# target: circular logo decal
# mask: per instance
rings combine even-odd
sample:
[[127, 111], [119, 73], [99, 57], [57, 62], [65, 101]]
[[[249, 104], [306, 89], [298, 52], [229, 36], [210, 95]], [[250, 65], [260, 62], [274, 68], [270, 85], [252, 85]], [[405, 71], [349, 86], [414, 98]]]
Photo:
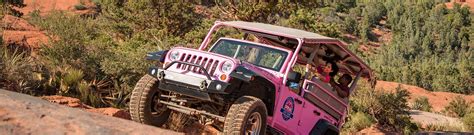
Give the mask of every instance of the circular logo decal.
[[288, 97], [285, 101], [280, 111], [282, 114], [283, 119], [286, 121], [292, 118], [293, 117], [294, 107], [294, 99], [292, 97]]

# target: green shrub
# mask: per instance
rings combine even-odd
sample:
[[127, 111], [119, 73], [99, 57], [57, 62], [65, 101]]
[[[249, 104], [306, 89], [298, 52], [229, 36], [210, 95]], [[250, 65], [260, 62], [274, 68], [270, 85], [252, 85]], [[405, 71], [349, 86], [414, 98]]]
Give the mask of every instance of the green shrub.
[[80, 94], [78, 95], [80, 100], [84, 103], [90, 105], [94, 107], [104, 107], [105, 105], [101, 98], [100, 93], [98, 93], [97, 89], [94, 89], [94, 87], [90, 87], [92, 86], [88, 83], [84, 81], [78, 84], [78, 86], [77, 90], [78, 90]]
[[[195, 25], [201, 25], [201, 19], [198, 14], [194, 13], [194, 6], [188, 3], [158, 2], [149, 1], [127, 2], [94, 1], [101, 5], [102, 13], [95, 18], [80, 17], [79, 15], [72, 15], [61, 12], [52, 12], [46, 16], [32, 15], [28, 20], [33, 24], [48, 32], [52, 39], [49, 46], [44, 46], [41, 50], [39, 59], [44, 65], [48, 72], [46, 75], [49, 81], [45, 82], [42, 88], [49, 89], [68, 95], [81, 97], [83, 102], [92, 104], [102, 104], [96, 99], [103, 98], [108, 98], [103, 102], [112, 106], [121, 107], [125, 106], [129, 94], [136, 82], [146, 71], [151, 64], [145, 61], [144, 57], [146, 53], [160, 49], [167, 49], [178, 43], [182, 43], [186, 42], [179, 36], [183, 36], [191, 30], [207, 31], [210, 26], [202, 29], [193, 29]], [[99, 89], [91, 88], [96, 78], [102, 78], [106, 82], [114, 82], [104, 84], [103, 88]], [[81, 78], [75, 74], [71, 74], [64, 71], [63, 67], [66, 67], [82, 71]], [[206, 26], [213, 23], [214, 22], [207, 22]], [[89, 87], [80, 82], [86, 82]]]
[[67, 73], [63, 78], [63, 83], [68, 86], [77, 86], [82, 80], [84, 76], [84, 75], [83, 71], [75, 69], [70, 69], [66, 71], [68, 72]]
[[125, 86], [123, 86], [121, 87], [112, 89], [112, 91], [111, 89], [105, 98], [104, 96], [104, 101], [107, 105], [115, 108], [128, 109], [128, 107], [126, 103], [130, 100], [131, 93], [132, 92], [128, 90], [133, 88]]
[[69, 94], [74, 94], [69, 92], [72, 90], [74, 90], [78, 89], [79, 85], [83, 80], [84, 75], [83, 71], [77, 69], [67, 68], [66, 69], [62, 74], [61, 72], [62, 76], [60, 78], [59, 94], [64, 95]]
[[374, 119], [369, 115], [365, 113], [361, 112], [357, 112], [355, 113], [350, 115], [349, 121], [344, 125], [344, 128], [348, 129], [350, 133], [351, 132], [356, 132], [368, 127], [369, 127], [374, 123]]
[[78, 84], [78, 90], [80, 94], [80, 98], [79, 99], [84, 103], [89, 104], [85, 102], [88, 100], [88, 95], [90, 95], [90, 88], [88, 84], [84, 81], [82, 81], [82, 82]]
[[415, 110], [419, 110], [429, 112], [431, 111], [432, 107], [429, 102], [427, 97], [420, 97], [416, 98], [411, 108]]
[[466, 127], [467, 128], [472, 132], [474, 132], [474, 112], [470, 112], [470, 113], [466, 115], [462, 118], [463, 122]]
[[402, 89], [399, 85], [394, 93], [387, 93], [379, 96], [378, 99], [383, 107], [383, 109], [379, 110], [374, 115], [378, 121], [379, 124], [384, 125], [390, 127], [396, 131], [401, 131], [405, 133], [410, 133], [415, 131], [419, 128], [415, 124], [411, 122], [411, 118], [408, 113], [409, 109], [407, 102], [407, 99], [409, 95], [408, 91], [406, 89]]
[[[240, 20], [254, 22], [273, 22], [278, 21], [279, 17], [284, 17], [298, 9], [298, 5], [285, 2], [216, 2], [216, 6], [218, 10], [216, 10], [214, 14], [217, 19], [224, 20]], [[309, 3], [308, 1], [304, 4]]]
[[14, 90], [19, 92], [33, 94], [32, 92], [39, 86], [36, 83], [35, 76], [36, 66], [33, 59], [28, 55], [24, 52], [20, 52], [19, 49], [10, 50], [4, 47], [0, 47], [0, 88], [5, 88], [9, 90]]
[[357, 25], [358, 27], [357, 20], [355, 19], [356, 17], [354, 16], [346, 16], [346, 19], [345, 17], [343, 25], [344, 27], [344, 31], [350, 34], [356, 34], [358, 32]]
[[104, 36], [99, 34], [100, 31], [96, 28], [98, 24], [91, 19], [85, 19], [75, 15], [68, 15], [62, 12], [53, 12], [46, 16], [31, 16], [30, 21], [34, 24], [49, 32], [53, 36], [49, 46], [42, 46], [40, 53], [40, 60], [45, 63], [45, 67], [52, 71], [57, 71], [57, 67], [69, 67], [83, 71], [86, 80], [90, 80], [97, 76], [101, 77], [105, 74], [100, 69], [100, 63], [104, 57], [108, 57], [111, 53], [107, 50], [107, 46], [112, 46], [111, 41], [104, 40]]
[[418, 128], [418, 126], [410, 121], [409, 110], [410, 109], [407, 104], [407, 100], [409, 93], [405, 89], [401, 89], [401, 87], [397, 87], [396, 91], [393, 93], [385, 93], [380, 90], [375, 91], [375, 90], [370, 88], [366, 82], [361, 82], [358, 90], [351, 98], [351, 106], [353, 111], [358, 112], [363, 112], [370, 115], [374, 117], [378, 124], [383, 127], [387, 127], [387, 130], [391, 131], [409, 133], [415, 132]]
[[[341, 36], [340, 23], [336, 23], [338, 22], [342, 22], [343, 21], [336, 16], [329, 13], [325, 14], [318, 11], [325, 11], [325, 9], [316, 10], [308, 9], [300, 9], [295, 12], [295, 13], [290, 15], [287, 19], [283, 19], [282, 21], [282, 25], [288, 27], [296, 28], [318, 33], [322, 35], [337, 38]], [[331, 11], [326, 11], [329, 12]], [[329, 18], [331, 19], [326, 19]]]
[[449, 115], [457, 117], [463, 117], [467, 114], [472, 110], [471, 107], [470, 103], [469, 103], [461, 96], [459, 96], [455, 98], [449, 103], [449, 105], [445, 107], [444, 112], [445, 112]]

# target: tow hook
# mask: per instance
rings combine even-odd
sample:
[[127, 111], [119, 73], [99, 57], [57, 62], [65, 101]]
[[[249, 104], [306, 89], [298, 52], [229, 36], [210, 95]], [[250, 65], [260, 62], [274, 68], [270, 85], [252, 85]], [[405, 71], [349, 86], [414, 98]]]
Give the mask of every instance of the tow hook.
[[202, 81], [200, 87], [199, 86], [200, 90], [204, 91], [207, 87], [207, 85], [208, 85], [206, 81]]
[[158, 80], [160, 81], [164, 80], [165, 75], [164, 72], [165, 71], [162, 71], [158, 73]]

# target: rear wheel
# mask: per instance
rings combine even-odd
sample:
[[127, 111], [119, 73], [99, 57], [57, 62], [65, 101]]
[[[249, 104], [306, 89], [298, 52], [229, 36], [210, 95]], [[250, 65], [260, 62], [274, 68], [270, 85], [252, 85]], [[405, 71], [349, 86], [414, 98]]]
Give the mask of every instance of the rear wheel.
[[264, 102], [259, 99], [255, 97], [249, 96], [243, 96], [238, 99], [230, 108], [226, 116], [224, 127], [224, 134], [243, 135], [243, 134], [248, 135], [261, 135], [265, 134], [266, 126], [267, 112]]
[[325, 135], [339, 135], [339, 133], [333, 130], [327, 129], [324, 134]]
[[133, 121], [156, 126], [161, 126], [167, 121], [169, 116], [171, 112], [165, 105], [159, 102], [160, 100], [161, 91], [158, 88], [158, 80], [150, 75], [145, 75], [139, 80], [134, 89], [131, 96], [130, 103], [130, 114]]

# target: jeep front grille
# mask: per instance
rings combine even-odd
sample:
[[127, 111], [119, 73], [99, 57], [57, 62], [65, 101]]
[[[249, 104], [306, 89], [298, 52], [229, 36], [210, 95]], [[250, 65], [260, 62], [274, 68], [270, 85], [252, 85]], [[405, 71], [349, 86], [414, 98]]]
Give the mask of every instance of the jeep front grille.
[[[183, 53], [180, 58], [180, 61], [192, 63], [203, 66], [211, 76], [215, 73], [215, 71], [218, 67], [219, 63], [220, 64], [218, 60], [214, 60], [214, 59], [196, 55]], [[189, 65], [181, 64], [177, 64], [176, 68], [179, 69], [187, 71], [190, 71], [195, 73], [204, 74], [202, 70], [201, 71], [199, 67]]]

